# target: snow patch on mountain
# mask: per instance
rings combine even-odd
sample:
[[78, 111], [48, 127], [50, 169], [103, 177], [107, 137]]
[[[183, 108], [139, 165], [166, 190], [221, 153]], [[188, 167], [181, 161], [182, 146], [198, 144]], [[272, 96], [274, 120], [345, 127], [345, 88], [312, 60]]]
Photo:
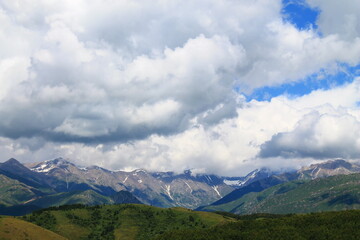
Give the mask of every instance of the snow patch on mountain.
[[60, 167], [65, 167], [69, 165], [73, 165], [73, 164], [67, 161], [62, 158], [58, 158], [53, 160], [48, 160], [39, 164], [29, 169], [36, 172], [47, 173], [51, 171], [53, 169]]
[[164, 187], [162, 187], [165, 191], [167, 195], [168, 195], [171, 200], [174, 200], [171, 194], [171, 185], [165, 185], [165, 189]]
[[219, 197], [222, 198], [222, 196], [218, 190], [218, 186], [212, 186], [212, 187]]
[[190, 189], [190, 193], [194, 192], [193, 191], [193, 190], [189, 184], [185, 181], [184, 182], [188, 187]]
[[240, 177], [224, 178], [223, 182], [227, 185], [235, 187], [242, 187], [247, 185], [252, 182], [268, 177], [274, 173], [270, 171], [270, 170], [266, 168], [261, 168], [263, 169], [256, 169], [248, 174], [244, 177]]

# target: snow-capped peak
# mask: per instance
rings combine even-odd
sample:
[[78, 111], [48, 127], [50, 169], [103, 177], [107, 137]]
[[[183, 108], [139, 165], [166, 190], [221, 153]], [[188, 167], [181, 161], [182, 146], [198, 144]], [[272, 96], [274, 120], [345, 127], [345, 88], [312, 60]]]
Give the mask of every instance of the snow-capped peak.
[[244, 177], [229, 178], [225, 178], [223, 182], [229, 186], [240, 187], [247, 185], [252, 182], [268, 177], [273, 173], [268, 169], [266, 168], [262, 168], [260, 169], [256, 169], [251, 172]]
[[53, 160], [48, 160], [40, 163], [31, 168], [32, 171], [39, 172], [47, 173], [48, 172], [55, 168], [61, 167], [65, 167], [71, 165], [75, 165], [62, 158], [57, 158]]

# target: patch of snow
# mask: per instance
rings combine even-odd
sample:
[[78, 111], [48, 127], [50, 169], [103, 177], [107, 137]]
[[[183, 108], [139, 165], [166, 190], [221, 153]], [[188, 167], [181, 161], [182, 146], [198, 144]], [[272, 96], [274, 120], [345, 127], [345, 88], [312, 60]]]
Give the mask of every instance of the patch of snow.
[[222, 198], [222, 197], [218, 190], [218, 186], [212, 186], [212, 187], [219, 197]]
[[165, 185], [166, 188], [162, 187], [165, 191], [166, 193], [170, 198], [170, 199], [174, 200], [172, 196], [171, 195], [171, 191], [170, 193], [171, 189], [171, 186], [169, 185]]
[[185, 181], [184, 182], [189, 188], [190, 189], [190, 193], [194, 192], [193, 191], [190, 185]]
[[46, 173], [55, 168], [56, 166], [49, 164], [45, 163], [37, 167], [35, 167], [31, 169], [32, 171]]
[[126, 176], [125, 180], [123, 180], [123, 182], [124, 184], [127, 180], [129, 176]]
[[231, 186], [240, 186], [241, 182], [238, 180], [229, 180], [225, 179], [223, 180], [224, 184]]
[[140, 173], [146, 173], [146, 171], [142, 169], [137, 169], [133, 171], [133, 176], [137, 176], [139, 172]]

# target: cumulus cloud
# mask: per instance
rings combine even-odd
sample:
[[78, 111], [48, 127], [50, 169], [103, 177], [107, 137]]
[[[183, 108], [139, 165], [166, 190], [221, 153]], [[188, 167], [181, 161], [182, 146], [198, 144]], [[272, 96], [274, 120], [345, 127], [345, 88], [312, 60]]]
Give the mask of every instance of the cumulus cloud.
[[[281, 15], [282, 1], [211, 0], [191, 1], [102, 1], [23, 1], [21, 5], [10, 0], [0, 2], [0, 43], [0, 117], [1, 153], [5, 156], [11, 155], [34, 160], [54, 157], [61, 155], [84, 161], [89, 164], [96, 163], [113, 168], [136, 167], [174, 170], [194, 167], [221, 173], [241, 171], [265, 164], [261, 159], [255, 159], [259, 151], [263, 151], [277, 135], [294, 132], [299, 121], [312, 111], [319, 112], [313, 126], [329, 113], [326, 104], [331, 105], [335, 112], [343, 105], [346, 116], [356, 116], [359, 88], [358, 80], [351, 85], [329, 91], [321, 90], [300, 98], [281, 96], [268, 102], [246, 101], [241, 92], [250, 93], [254, 88], [296, 82], [320, 70], [336, 70], [339, 62], [354, 65], [360, 63], [360, 43], [355, 0], [343, 3], [336, 26], [331, 30], [331, 16], [338, 5], [333, 1], [309, 0], [309, 5], [321, 9], [318, 21], [320, 34], [315, 29], [299, 30], [291, 24], [283, 21]], [[341, 99], [334, 96], [335, 90], [347, 96]], [[284, 156], [274, 150], [272, 156]], [[280, 149], [280, 145], [273, 143], [272, 147]]]
[[353, 40], [359, 38], [360, 32], [360, 6], [356, 0], [349, 0], [344, 2], [340, 2], [335, 0], [306, 0], [312, 7], [320, 9], [321, 13], [317, 22], [318, 25], [322, 33], [326, 35], [332, 35], [336, 34], [340, 38], [348, 40]]
[[308, 157], [316, 159], [343, 158], [346, 159], [355, 159], [360, 157], [360, 121], [355, 117], [349, 114], [334, 115], [330, 114], [319, 114], [319, 112], [313, 112], [300, 120], [296, 128], [292, 132], [279, 133], [273, 136], [270, 141], [266, 142], [261, 146], [260, 157], [304, 158]]
[[360, 99], [360, 80], [356, 79], [353, 83], [327, 90], [318, 90], [302, 97], [280, 96], [267, 101], [254, 101], [243, 103], [243, 107], [237, 109], [237, 117], [226, 119], [217, 124], [208, 126], [196, 125], [182, 132], [169, 136], [153, 135], [145, 139], [122, 143], [88, 145], [81, 143], [61, 143], [41, 141], [37, 139], [22, 138], [15, 141], [3, 138], [0, 150], [3, 156], [15, 157], [25, 161], [36, 161], [40, 159], [50, 159], [60, 156], [66, 156], [80, 165], [90, 165], [94, 164], [113, 169], [130, 169], [143, 168], [156, 171], [164, 171], [168, 170], [179, 171], [190, 168], [223, 175], [243, 175], [256, 168], [266, 166], [277, 170], [300, 167], [316, 160], [337, 157], [341, 157], [349, 159], [357, 159], [358, 151], [360, 111], [356, 104]]
[[281, 21], [281, 1], [228, 1], [220, 2], [212, 0], [184, 3], [180, 1], [157, 1], [150, 3], [146, 1], [92, 1], [65, 1], [61, 3], [40, 0], [33, 3], [27, 2], [20, 6], [11, 1], [1, 1], [0, 19], [3, 27], [0, 35], [3, 45], [0, 66], [2, 88], [0, 92], [0, 114], [3, 120], [0, 125], [0, 135], [14, 139], [24, 137], [42, 137], [50, 141], [94, 143], [143, 139], [153, 134], [169, 135], [184, 131], [196, 121], [202, 124], [215, 124], [224, 119], [236, 116], [240, 97], [232, 90], [236, 87], [242, 91], [249, 91], [256, 87], [269, 86], [296, 80], [338, 61], [355, 63], [359, 61], [360, 41], [347, 42], [332, 34], [322, 38], [314, 30], [299, 31], [292, 25]]

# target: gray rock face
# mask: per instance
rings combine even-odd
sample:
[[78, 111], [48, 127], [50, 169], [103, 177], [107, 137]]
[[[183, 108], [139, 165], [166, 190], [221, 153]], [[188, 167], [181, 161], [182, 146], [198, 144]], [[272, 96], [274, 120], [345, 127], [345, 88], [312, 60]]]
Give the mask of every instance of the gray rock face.
[[360, 166], [356, 164], [352, 163], [346, 161], [341, 159], [336, 159], [338, 160], [332, 160], [325, 162], [317, 164], [313, 164], [307, 167], [304, 167], [298, 171], [299, 177], [299, 179], [312, 179], [331, 176], [340, 175], [345, 175], [355, 173], [359, 173], [360, 171]]
[[[324, 178], [337, 175], [345, 175], [355, 173], [360, 173], [360, 166], [356, 164], [345, 161], [340, 159], [330, 160], [326, 162], [319, 163], [304, 167], [296, 171], [288, 172], [277, 174], [273, 174], [267, 177], [262, 177], [263, 175], [255, 178], [257, 170], [254, 171], [246, 176], [245, 178], [249, 179], [247, 183], [242, 185], [235, 190], [230, 193], [219, 200], [209, 205], [210, 206], [214, 206], [223, 204], [227, 204], [241, 198], [247, 194], [252, 193], [260, 192], [266, 189], [276, 185], [295, 180], [309, 180], [319, 178]], [[208, 206], [202, 206], [196, 210], [204, 210], [208, 209]], [[255, 176], [249, 178], [248, 176]]]
[[234, 187], [224, 183], [224, 178], [213, 175], [192, 175], [191, 171], [186, 171], [182, 174], [176, 174], [172, 172], [150, 172], [140, 169], [131, 172], [117, 171], [111, 171], [95, 166], [84, 168], [80, 168], [70, 162], [60, 158], [35, 164], [27, 165], [31, 170], [57, 179], [61, 185], [56, 187], [65, 191], [92, 189], [104, 195], [110, 196], [122, 190], [126, 190], [130, 192], [143, 203], [161, 207], [170, 207], [179, 206], [189, 208], [195, 208], [199, 206], [208, 204], [217, 200], [234, 190]]

